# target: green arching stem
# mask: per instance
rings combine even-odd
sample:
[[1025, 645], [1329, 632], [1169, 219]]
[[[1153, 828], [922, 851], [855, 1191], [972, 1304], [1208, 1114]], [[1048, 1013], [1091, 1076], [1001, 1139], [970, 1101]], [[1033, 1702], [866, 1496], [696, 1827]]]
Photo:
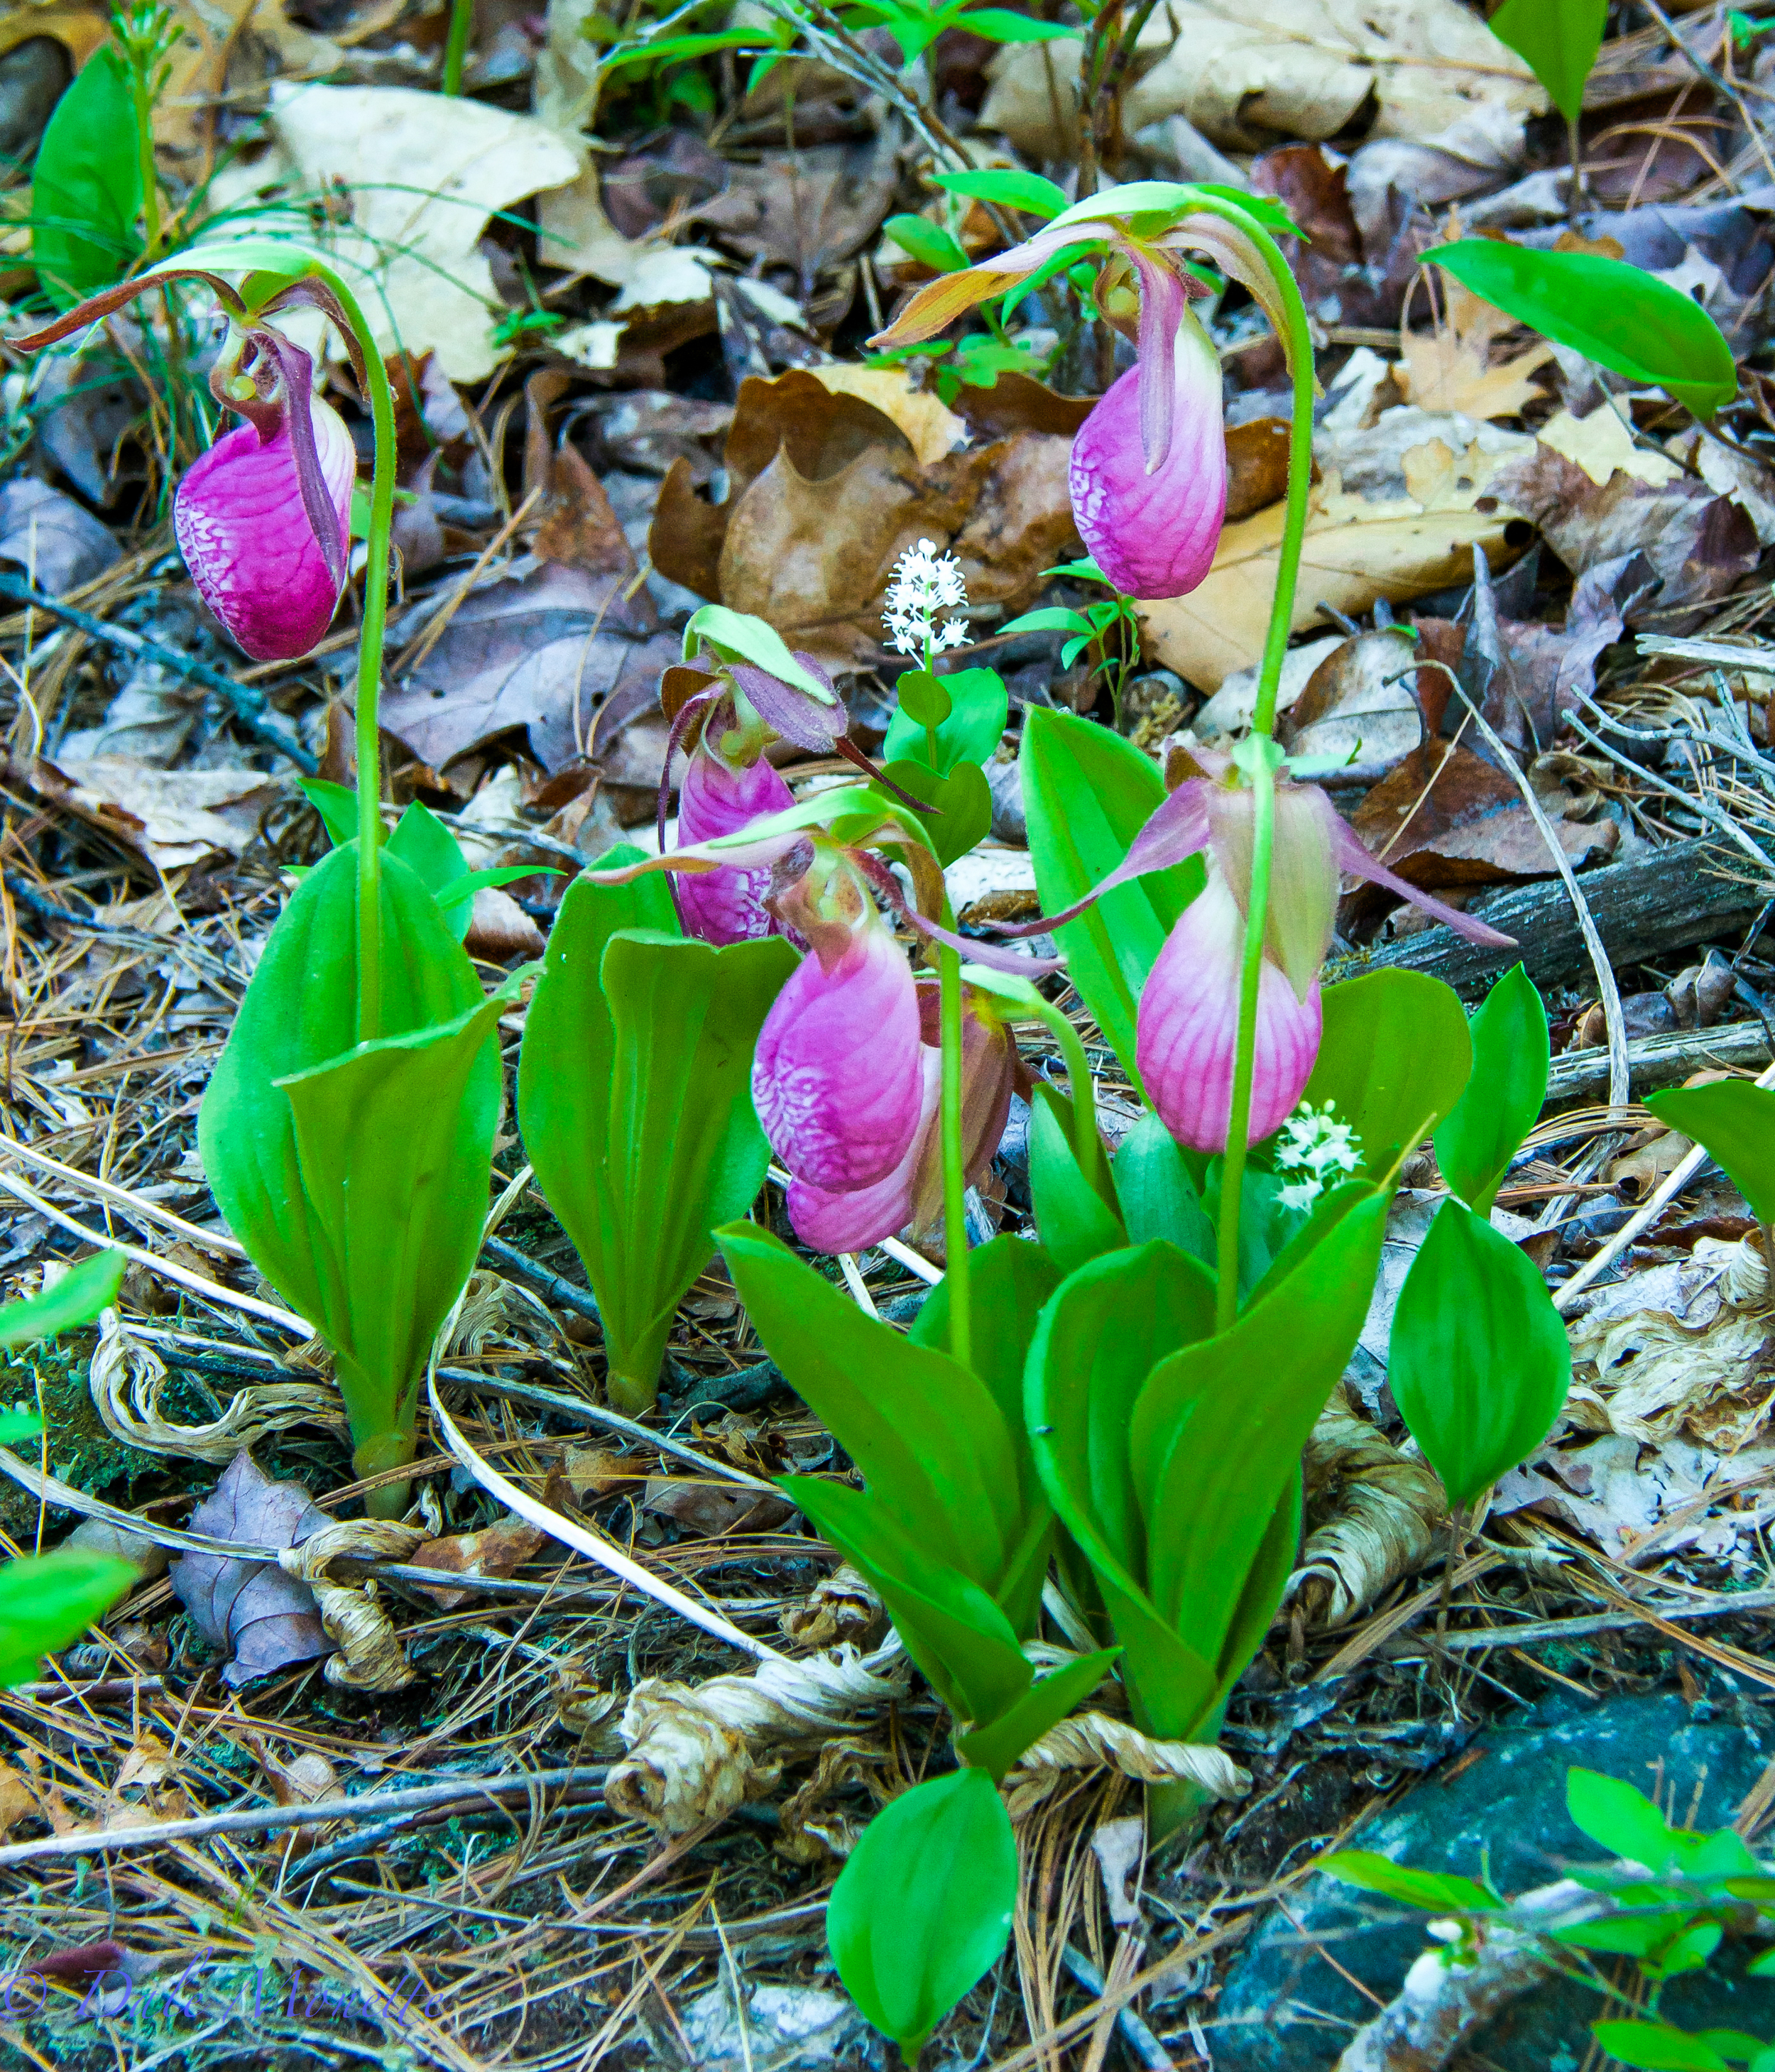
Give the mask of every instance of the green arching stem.
[[380, 1034], [381, 979], [380, 691], [386, 619], [397, 438], [392, 393], [373, 334], [350, 289], [333, 269], [311, 260], [306, 269], [324, 282], [337, 299], [362, 350], [372, 413], [374, 446], [356, 698], [359, 933], [358, 1041], [372, 1042]]
[[1083, 1043], [1070, 1020], [1058, 1006], [1046, 1000], [1031, 987], [1029, 1005], [1058, 1042], [1067, 1072], [1073, 1112], [1074, 1156], [1082, 1173], [1095, 1184], [1098, 1176], [1102, 1149], [1097, 1121], [1094, 1079]]
[[[937, 947], [941, 1050], [940, 1125], [942, 1141], [947, 1287], [949, 1297], [950, 1350], [954, 1358], [964, 1367], [972, 1367], [971, 1273], [965, 1205], [966, 1182], [962, 1118], [963, 1001], [959, 955], [952, 949]], [[954, 925], [945, 900], [945, 924]]]
[[444, 61], [442, 88], [442, 94], [457, 97], [462, 94], [464, 68], [472, 21], [472, 0], [453, 0]]
[[[1288, 496], [1277, 563], [1276, 586], [1253, 717], [1253, 734], [1266, 743], [1273, 734], [1281, 672], [1288, 648], [1309, 507], [1315, 380], [1313, 346], [1305, 306], [1285, 258], [1269, 233], [1237, 204], [1205, 194], [1198, 205], [1238, 228], [1258, 252], [1276, 289], [1286, 325], [1285, 344], [1292, 387]], [[1254, 795], [1253, 841], [1233, 1088], [1220, 1195], [1216, 1330], [1228, 1330], [1237, 1317], [1240, 1215], [1255, 1061], [1255, 1024], [1267, 921], [1274, 825], [1274, 774], [1270, 758], [1260, 753], [1248, 773]]]

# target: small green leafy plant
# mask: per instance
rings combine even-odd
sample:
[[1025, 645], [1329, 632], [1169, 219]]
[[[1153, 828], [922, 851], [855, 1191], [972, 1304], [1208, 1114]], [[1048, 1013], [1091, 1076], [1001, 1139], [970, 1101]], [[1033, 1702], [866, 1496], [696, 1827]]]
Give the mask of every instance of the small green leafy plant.
[[[0, 1688], [9, 1688], [30, 1679], [41, 1658], [73, 1639], [137, 1581], [137, 1570], [127, 1561], [72, 1548], [0, 1564]], [[0, 1349], [8, 1351], [39, 1342], [89, 1322], [115, 1301], [126, 1262], [122, 1253], [105, 1251], [73, 1267], [56, 1284], [36, 1297], [0, 1306]], [[0, 1412], [0, 1444], [33, 1437], [42, 1429], [39, 1419], [27, 1412]]]
[[[1726, 2066], [1748, 2066], [1752, 2072], [1775, 2072], [1775, 2044], [1731, 2029], [1688, 2033], [1658, 2016], [1660, 1996], [1669, 1980], [1703, 1968], [1730, 1931], [1775, 1934], [1775, 1873], [1731, 1827], [1706, 1834], [1674, 1826], [1657, 1805], [1628, 1782], [1576, 1766], [1568, 1772], [1567, 1807], [1574, 1826], [1617, 1860], [1570, 1873], [1573, 1904], [1550, 1915], [1545, 1903], [1532, 1912], [1514, 1908], [1489, 1880], [1414, 1869], [1371, 1851], [1338, 1851], [1320, 1859], [1314, 1867], [1344, 1884], [1460, 1922], [1463, 1933], [1444, 1948], [1442, 1963], [1459, 1968], [1472, 1963], [1485, 1929], [1500, 1922], [1534, 1934], [1565, 1971], [1617, 2002], [1625, 1997], [1588, 1957], [1630, 1959], [1646, 1986], [1646, 1999], [1632, 2019], [1610, 2017], [1592, 2025], [1597, 2044], [1623, 2064], [1654, 2072], [1724, 2072]], [[1752, 1958], [1746, 1970], [1752, 1978], [1775, 1977], [1775, 1950]], [[1579, 1901], [1580, 1891], [1600, 1896], [1604, 1906]]]
[[1068, 606], [1042, 606], [1014, 619], [1000, 629], [1002, 634], [1038, 631], [1061, 631], [1070, 636], [1061, 648], [1061, 668], [1068, 669], [1088, 647], [1095, 652], [1087, 681], [1101, 675], [1107, 678], [1119, 729], [1127, 682], [1140, 656], [1140, 626], [1132, 601], [1117, 590], [1089, 557], [1044, 570], [1044, 576], [1099, 584], [1110, 590], [1109, 597], [1083, 610]]

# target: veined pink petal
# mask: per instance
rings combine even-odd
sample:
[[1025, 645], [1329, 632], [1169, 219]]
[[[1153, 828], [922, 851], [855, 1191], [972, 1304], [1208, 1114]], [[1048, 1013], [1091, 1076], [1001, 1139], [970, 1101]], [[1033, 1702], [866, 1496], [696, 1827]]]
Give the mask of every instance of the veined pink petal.
[[1094, 409], [1074, 439], [1070, 465], [1070, 497], [1080, 536], [1106, 578], [1124, 594], [1147, 600], [1185, 594], [1205, 578], [1212, 564], [1225, 514], [1226, 475], [1220, 367], [1213, 345], [1185, 309], [1181, 312], [1171, 373], [1174, 386], [1169, 438], [1163, 464], [1148, 472], [1141, 413], [1141, 366], [1121, 376]]
[[1495, 948], [1516, 947], [1516, 939], [1500, 932], [1475, 918], [1437, 900], [1382, 865], [1366, 849], [1358, 836], [1333, 812], [1337, 825], [1333, 838], [1337, 863], [1343, 871], [1387, 887], [1476, 944]]
[[859, 1251], [901, 1231], [913, 1218], [915, 1188], [921, 1167], [928, 1163], [928, 1149], [938, 1135], [941, 1078], [940, 1052], [926, 1045], [921, 1051], [922, 1084], [919, 1120], [914, 1140], [902, 1160], [887, 1176], [869, 1186], [847, 1192], [826, 1190], [796, 1179], [787, 1190], [787, 1205], [792, 1226], [802, 1242], [815, 1250], [832, 1253]]
[[1151, 475], [1161, 467], [1169, 451], [1174, 416], [1177, 384], [1173, 372], [1185, 304], [1184, 285], [1176, 272], [1136, 251], [1132, 257], [1140, 282], [1137, 373], [1140, 426], [1147, 474]]
[[318, 538], [303, 500], [288, 421], [269, 440], [249, 424], [223, 436], [187, 471], [175, 495], [175, 527], [178, 543], [199, 593], [233, 639], [251, 658], [261, 660], [294, 659], [307, 652], [326, 634], [342, 589], [330, 569], [348, 534], [351, 492], [357, 465], [355, 447], [345, 423], [325, 401], [313, 400], [311, 408], [317, 458], [340, 532], [331, 557]]
[[[1206, 1153], [1226, 1149], [1235, 1059], [1244, 920], [1230, 889], [1218, 874], [1178, 919], [1149, 975], [1139, 1003], [1136, 1062], [1146, 1091], [1169, 1130], [1180, 1142]], [[1272, 1134], [1298, 1104], [1316, 1059], [1322, 1026], [1318, 984], [1298, 1001], [1281, 969], [1265, 958], [1259, 990], [1249, 1143]]]
[[[710, 750], [701, 746], [691, 754], [680, 787], [678, 830], [680, 843], [687, 846], [738, 832], [755, 818], [791, 808], [794, 796], [781, 775], [762, 755], [748, 767], [734, 770]], [[767, 864], [679, 875], [676, 892], [686, 932], [718, 945], [784, 932], [762, 903], [770, 889], [771, 867]]]
[[752, 1082], [754, 1105], [767, 1139], [792, 1176], [826, 1190], [846, 1192], [871, 1185], [892, 1174], [915, 1141], [918, 1126], [922, 1071], [918, 1011], [913, 976], [906, 956], [871, 906], [830, 965], [816, 951], [807, 956], [779, 993], [763, 1024], [754, 1055]]
[[[1046, 933], [1083, 914], [1108, 890], [1144, 874], [1173, 865], [1200, 852], [1210, 842], [1212, 828], [1209, 802], [1217, 787], [1203, 779], [1187, 779], [1165, 798], [1139, 831], [1124, 861], [1079, 900], [1055, 915], [1042, 916], [1029, 923], [997, 927], [1000, 933], [1016, 939]], [[976, 955], [979, 945], [949, 939], [949, 946], [961, 948], [970, 957]]]

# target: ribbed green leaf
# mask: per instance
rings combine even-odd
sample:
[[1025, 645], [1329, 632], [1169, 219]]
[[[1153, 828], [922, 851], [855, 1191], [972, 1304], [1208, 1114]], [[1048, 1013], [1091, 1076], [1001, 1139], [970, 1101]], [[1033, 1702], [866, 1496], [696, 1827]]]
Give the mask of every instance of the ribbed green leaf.
[[1324, 1029], [1321, 1047], [1304, 1099], [1316, 1105], [1333, 1101], [1337, 1119], [1353, 1125], [1368, 1175], [1376, 1177], [1436, 1125], [1457, 1103], [1472, 1072], [1473, 1047], [1465, 1012], [1452, 988], [1427, 974], [1388, 968], [1331, 986], [1322, 995]]
[[1671, 1089], [1647, 1096], [1646, 1104], [1658, 1119], [1702, 1145], [1738, 1186], [1761, 1223], [1775, 1222], [1775, 1092], [1742, 1079], [1724, 1079], [1698, 1087]]
[[871, 1822], [840, 1874], [828, 1906], [827, 1936], [840, 1980], [865, 2018], [896, 2042], [909, 2066], [938, 2022], [988, 1971], [1006, 1947], [1017, 1893], [1017, 1848], [1009, 1816], [989, 1776], [972, 1767], [922, 1783], [894, 1801]]
[[31, 257], [41, 283], [59, 309], [71, 310], [86, 295], [124, 276], [142, 246], [135, 224], [143, 205], [135, 114], [125, 65], [115, 48], [107, 44], [95, 52], [55, 105], [35, 158], [31, 189]]
[[1469, 1023], [1474, 1063], [1465, 1091], [1434, 1135], [1438, 1166], [1453, 1192], [1481, 1216], [1489, 1215], [1501, 1180], [1545, 1103], [1551, 1058], [1550, 1034], [1543, 1003], [1522, 965], [1516, 965], [1496, 983]]
[[1533, 1452], [1547, 1435], [1565, 1400], [1571, 1378], [1571, 1356], [1564, 1326], [1536, 1265], [1490, 1223], [1451, 1198], [1440, 1207], [1401, 1289], [1391, 1333], [1387, 1373], [1401, 1416], [1442, 1482], [1452, 1504], [1466, 1503]]

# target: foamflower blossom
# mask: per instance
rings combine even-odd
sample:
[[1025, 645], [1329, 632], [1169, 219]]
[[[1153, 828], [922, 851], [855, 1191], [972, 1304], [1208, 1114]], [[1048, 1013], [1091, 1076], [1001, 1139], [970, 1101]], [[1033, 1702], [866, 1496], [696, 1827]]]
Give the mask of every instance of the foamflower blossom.
[[883, 621], [895, 650], [924, 661], [951, 648], [965, 644], [971, 637], [967, 621], [957, 615], [938, 623], [942, 612], [959, 613], [968, 603], [960, 564], [951, 554], [939, 552], [932, 541], [922, 539], [897, 559], [886, 596]]
[[1273, 1162], [1276, 1173], [1291, 1176], [1278, 1191], [1277, 1199], [1283, 1207], [1301, 1211], [1309, 1209], [1333, 1177], [1354, 1174], [1362, 1162], [1359, 1141], [1350, 1124], [1335, 1118], [1335, 1100], [1329, 1100], [1318, 1109], [1306, 1101], [1284, 1121], [1278, 1134]]
[[[1042, 933], [1082, 912], [1111, 887], [1206, 851], [1208, 883], [1178, 919], [1147, 977], [1137, 1010], [1136, 1063], [1148, 1100], [1179, 1142], [1207, 1153], [1227, 1146], [1235, 1079], [1243, 946], [1250, 896], [1255, 799], [1228, 757], [1198, 750], [1181, 761], [1197, 772], [1176, 785], [1136, 837], [1124, 863], [1072, 908], [1005, 933]], [[1474, 943], [1508, 948], [1514, 939], [1432, 898], [1379, 863], [1347, 826], [1322, 788], [1282, 776], [1276, 781], [1269, 897], [1254, 1034], [1254, 1070], [1247, 1142], [1255, 1143], [1278, 1129], [1299, 1104], [1321, 1043], [1320, 974], [1332, 937], [1342, 872], [1384, 886]]]
[[291, 660], [308, 652], [327, 631], [344, 586], [356, 450], [339, 413], [313, 395], [310, 356], [268, 327], [247, 331], [232, 369], [219, 369], [211, 384], [219, 399], [249, 421], [219, 439], [186, 473], [175, 495], [175, 535], [199, 595], [238, 646], [255, 660]]

